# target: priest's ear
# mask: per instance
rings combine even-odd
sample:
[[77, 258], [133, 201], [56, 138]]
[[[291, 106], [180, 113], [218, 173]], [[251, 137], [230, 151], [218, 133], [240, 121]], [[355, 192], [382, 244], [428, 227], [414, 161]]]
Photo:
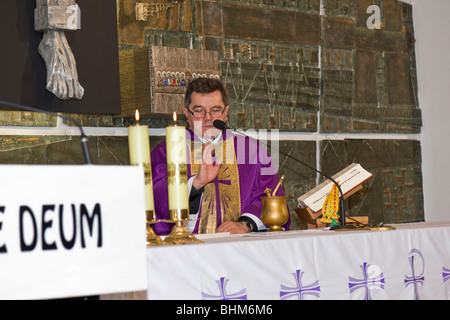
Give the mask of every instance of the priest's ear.
[[184, 107], [183, 110], [184, 113], [186, 117], [186, 123], [187, 127], [190, 127], [189, 117], [189, 113], [188, 108]]
[[188, 119], [189, 113], [186, 107], [183, 107], [183, 111], [186, 117], [186, 119]]
[[227, 122], [228, 118], [228, 115], [227, 114], [229, 110], [229, 106], [228, 104], [225, 108], [223, 115], [224, 118], [223, 119], [224, 122]]

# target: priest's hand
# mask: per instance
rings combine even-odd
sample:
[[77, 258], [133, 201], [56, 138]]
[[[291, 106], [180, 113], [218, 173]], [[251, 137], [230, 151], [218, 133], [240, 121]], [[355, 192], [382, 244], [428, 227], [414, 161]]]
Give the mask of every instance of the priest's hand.
[[208, 142], [205, 146], [202, 157], [202, 162], [199, 167], [199, 171], [193, 180], [193, 185], [198, 191], [204, 186], [216, 178], [221, 165], [220, 161], [213, 162], [212, 149], [212, 145]]
[[216, 232], [228, 232], [231, 234], [239, 234], [248, 233], [249, 229], [245, 223], [240, 222], [226, 221], [217, 228]]

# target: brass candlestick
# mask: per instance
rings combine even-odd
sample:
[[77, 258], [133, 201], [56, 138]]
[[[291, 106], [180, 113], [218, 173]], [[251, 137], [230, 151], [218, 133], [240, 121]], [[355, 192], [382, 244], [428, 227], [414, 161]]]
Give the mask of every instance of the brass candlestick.
[[165, 244], [160, 237], [156, 234], [151, 226], [151, 224], [153, 224], [157, 222], [155, 218], [155, 215], [153, 210], [147, 210], [146, 213], [146, 225], [147, 223], [146, 232], [146, 240], [147, 246], [154, 246], [165, 245]]
[[176, 224], [172, 229], [171, 233], [165, 238], [164, 242], [168, 245], [177, 245], [193, 243], [203, 243], [203, 241], [199, 240], [193, 235], [188, 231], [185, 225], [185, 222], [189, 221], [189, 215], [188, 210], [170, 210], [170, 220], [165, 222], [171, 222]]

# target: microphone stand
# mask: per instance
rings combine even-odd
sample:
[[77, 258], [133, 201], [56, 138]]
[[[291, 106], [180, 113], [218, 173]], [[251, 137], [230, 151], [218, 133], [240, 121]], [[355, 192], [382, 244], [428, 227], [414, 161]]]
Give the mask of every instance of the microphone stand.
[[[345, 212], [344, 195], [340, 186], [332, 177], [309, 165], [300, 160], [293, 157], [288, 154], [276, 149], [271, 147], [273, 149], [283, 155], [293, 160], [314, 171], [318, 173], [333, 182], [338, 188], [341, 196], [340, 199], [340, 204], [339, 208], [341, 223], [340, 225], [330, 227], [330, 230], [345, 229], [353, 229], [357, 227], [350, 225], [345, 224], [346, 217]], [[215, 120], [213, 123], [214, 127], [221, 130], [230, 129], [224, 121], [219, 120]], [[248, 137], [251, 138], [251, 137], [243, 133], [237, 133]], [[257, 140], [267, 147], [267, 144]]]
[[89, 150], [88, 145], [88, 139], [78, 121], [69, 116], [48, 111], [13, 103], [0, 100], [0, 105], [8, 107], [12, 107], [16, 109], [34, 112], [44, 113], [59, 117], [63, 119], [67, 120], [75, 124], [79, 128], [81, 135], [80, 141], [82, 149], [86, 164], [92, 164]]

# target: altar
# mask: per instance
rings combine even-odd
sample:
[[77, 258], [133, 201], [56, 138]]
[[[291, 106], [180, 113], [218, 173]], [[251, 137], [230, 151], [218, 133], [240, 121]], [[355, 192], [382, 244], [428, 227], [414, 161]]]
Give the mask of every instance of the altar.
[[376, 300], [449, 299], [450, 292], [450, 223], [413, 223], [392, 225], [396, 230], [374, 231], [332, 231], [319, 229], [278, 232], [253, 233], [241, 235], [217, 234], [209, 236], [199, 236], [205, 243], [174, 246], [147, 247], [148, 299], [193, 300], [223, 300], [228, 299], [251, 300], [306, 300], [313, 299]]

